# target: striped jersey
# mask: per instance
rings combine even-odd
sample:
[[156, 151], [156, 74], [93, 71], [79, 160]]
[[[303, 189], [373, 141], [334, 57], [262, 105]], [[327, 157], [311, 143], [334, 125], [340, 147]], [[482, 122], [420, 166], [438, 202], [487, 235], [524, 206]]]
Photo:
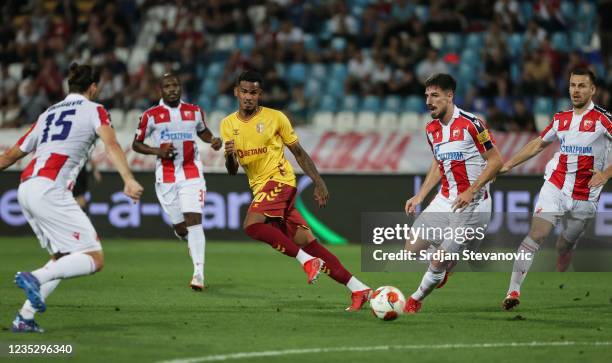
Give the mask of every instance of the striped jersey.
[[165, 104], [161, 99], [158, 105], [150, 108], [142, 114], [136, 134], [136, 140], [142, 142], [148, 137], [152, 138], [155, 147], [165, 147], [173, 144], [175, 151], [175, 156], [173, 160], [165, 160], [158, 157], [156, 163], [156, 181], [162, 183], [172, 183], [189, 179], [202, 178], [203, 172], [196, 140], [197, 134], [206, 130], [205, 114], [199, 106], [180, 101], [178, 107], [173, 108]]
[[[495, 141], [483, 122], [474, 115], [464, 111], [455, 105], [452, 118], [445, 126], [439, 119], [431, 120], [426, 127], [427, 140], [438, 163], [441, 176], [441, 186], [439, 194], [448, 199], [454, 200], [460, 194], [469, 188], [472, 183], [479, 177], [486, 165], [486, 161], [481, 154], [493, 148]], [[475, 195], [474, 200], [488, 198], [488, 185]]]
[[560, 142], [560, 149], [547, 164], [544, 178], [563, 192], [563, 194], [575, 200], [581, 200], [598, 201], [603, 186], [596, 188], [589, 188], [588, 184], [593, 175], [592, 169], [602, 170], [606, 168], [608, 155], [611, 149], [612, 141], [612, 117], [609, 112], [591, 102], [583, 114], [578, 115], [572, 110], [556, 113], [549, 125], [542, 131], [540, 135], [545, 142], [554, 142], [557, 138]]
[[53, 105], [40, 115], [35, 124], [16, 143], [22, 151], [28, 153], [35, 151], [33, 158], [23, 171], [21, 175], [21, 182], [36, 177], [43, 177], [55, 181], [56, 185], [63, 188], [71, 189], [79, 172], [87, 160], [88, 155], [97, 137], [96, 130], [103, 125], [111, 126], [109, 115], [102, 105], [89, 100], [81, 94], [70, 93], [63, 101]]

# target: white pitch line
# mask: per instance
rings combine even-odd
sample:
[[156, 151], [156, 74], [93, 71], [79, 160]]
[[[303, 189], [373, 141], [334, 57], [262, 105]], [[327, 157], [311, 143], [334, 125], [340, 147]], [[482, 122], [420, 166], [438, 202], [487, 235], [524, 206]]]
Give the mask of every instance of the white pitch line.
[[533, 341], [531, 342], [484, 343], [476, 344], [450, 344], [428, 345], [388, 345], [376, 346], [354, 347], [338, 347], [318, 348], [296, 349], [281, 350], [271, 351], [245, 352], [217, 355], [211, 355], [199, 357], [162, 361], [158, 363], [192, 363], [222, 361], [267, 357], [271, 357], [291, 355], [325, 353], [348, 352], [379, 351], [404, 350], [421, 350], [450, 349], [465, 348], [469, 349], [492, 348], [521, 347], [584, 346], [612, 346], [612, 341], [594, 342], [579, 342], [573, 341], [539, 342]]

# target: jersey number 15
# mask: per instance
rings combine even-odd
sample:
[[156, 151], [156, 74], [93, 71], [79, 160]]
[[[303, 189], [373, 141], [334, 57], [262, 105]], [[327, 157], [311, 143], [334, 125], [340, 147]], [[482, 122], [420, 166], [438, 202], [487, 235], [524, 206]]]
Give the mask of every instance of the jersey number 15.
[[[51, 135], [51, 141], [61, 141], [67, 139], [71, 129], [72, 125], [72, 121], [66, 120], [66, 117], [75, 115], [76, 111], [75, 109], [70, 109], [61, 112], [58, 119], [54, 123], [55, 128], [59, 130]], [[41, 143], [44, 143], [48, 141], [49, 134], [53, 121], [55, 117], [56, 113], [52, 113], [47, 116], [42, 136]]]

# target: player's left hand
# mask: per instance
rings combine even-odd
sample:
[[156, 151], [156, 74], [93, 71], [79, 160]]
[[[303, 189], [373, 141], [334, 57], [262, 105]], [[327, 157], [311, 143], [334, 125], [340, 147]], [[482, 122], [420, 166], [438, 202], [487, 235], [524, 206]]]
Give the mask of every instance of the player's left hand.
[[609, 179], [609, 178], [603, 171], [594, 169], [589, 170], [594, 173], [594, 174], [588, 184], [589, 187], [593, 187], [596, 188], [606, 184]]
[[453, 203], [452, 208], [453, 212], [464, 208], [468, 206], [472, 201], [474, 197], [474, 193], [469, 189], [459, 195], [455, 201]]
[[223, 143], [222, 142], [221, 138], [217, 137], [213, 137], [211, 140], [211, 146], [213, 150], [217, 151], [221, 148]]
[[326, 186], [324, 182], [318, 182], [320, 183], [315, 183], [314, 190], [314, 198], [318, 204], [320, 208], [324, 208], [326, 205], [329, 198], [329, 193]]

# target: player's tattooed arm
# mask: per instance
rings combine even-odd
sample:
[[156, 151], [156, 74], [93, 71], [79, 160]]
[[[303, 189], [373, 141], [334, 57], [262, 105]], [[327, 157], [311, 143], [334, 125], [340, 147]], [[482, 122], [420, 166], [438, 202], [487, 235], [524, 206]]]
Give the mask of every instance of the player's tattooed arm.
[[9, 149], [4, 152], [0, 157], [0, 171], [1, 171], [9, 167], [29, 153], [22, 152], [22, 150], [16, 145]]
[[225, 165], [227, 170], [230, 175], [236, 175], [238, 170], [239, 165], [236, 156], [236, 151], [233, 139], [225, 142], [225, 156], [226, 160]]
[[210, 143], [212, 148], [216, 151], [220, 149], [222, 145], [222, 140], [218, 137], [214, 137], [211, 130], [207, 127], [202, 131], [197, 134], [200, 139], [206, 143]]
[[314, 185], [314, 197], [320, 207], [325, 207], [329, 198], [329, 193], [325, 183], [321, 177], [313, 161], [306, 151], [302, 147], [299, 142], [296, 142], [287, 146], [294, 156], [297, 162], [307, 176], [308, 175], [313, 181]]
[[509, 171], [515, 167], [521, 164], [535, 156], [545, 149], [545, 148], [552, 143], [543, 140], [541, 136], [537, 138], [532, 140], [523, 147], [518, 153], [511, 157], [511, 159], [506, 162], [498, 173], [503, 174]]

